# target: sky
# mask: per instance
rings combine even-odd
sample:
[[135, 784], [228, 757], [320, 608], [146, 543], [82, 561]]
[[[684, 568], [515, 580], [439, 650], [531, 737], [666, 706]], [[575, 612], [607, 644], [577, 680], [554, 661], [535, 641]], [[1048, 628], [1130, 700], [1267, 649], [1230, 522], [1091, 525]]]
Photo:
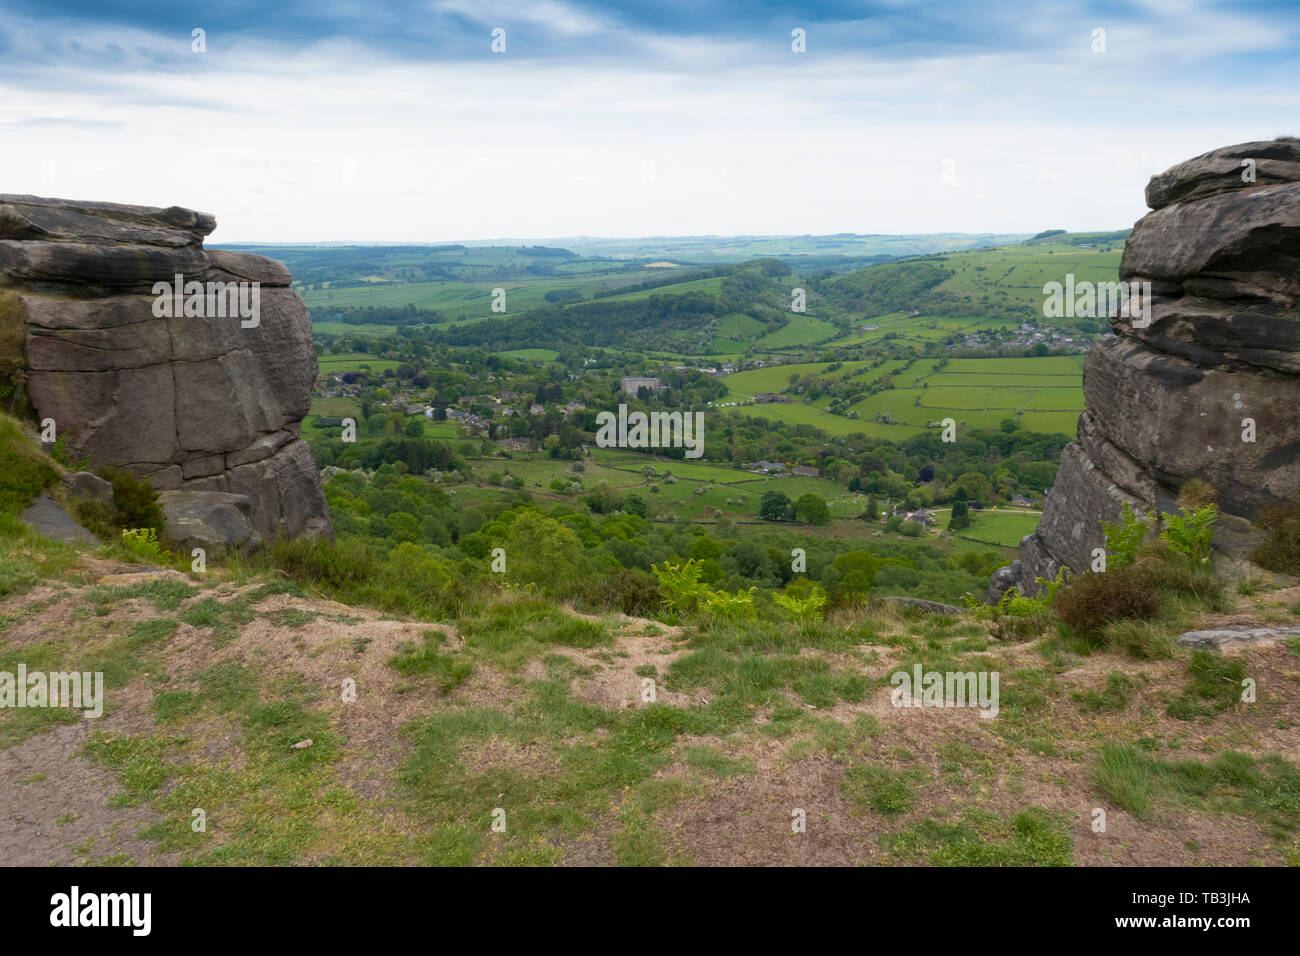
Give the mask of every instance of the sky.
[[571, 0], [431, 0], [421, 3], [333, 0], [198, 3], [0, 0], [0, 192], [196, 208], [217, 216], [216, 242], [404, 241], [703, 235], [1080, 231], [1125, 228], [1144, 215], [1143, 188], [1151, 174], [1218, 146], [1300, 132], [1300, 4], [1285, 2], [1074, 3], [1069, 0], [791, 3], [756, 0], [585, 3]]

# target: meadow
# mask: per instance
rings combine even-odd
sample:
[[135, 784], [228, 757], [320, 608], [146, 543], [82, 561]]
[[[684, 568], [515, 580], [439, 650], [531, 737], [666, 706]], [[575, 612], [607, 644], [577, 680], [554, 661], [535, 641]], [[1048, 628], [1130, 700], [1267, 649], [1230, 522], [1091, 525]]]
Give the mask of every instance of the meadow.
[[[1074, 435], [1079, 412], [1083, 409], [1082, 356], [1045, 356], [1020, 358], [952, 359], [936, 370], [933, 362], [922, 358], [904, 370], [902, 361], [889, 362], [859, 376], [864, 386], [890, 373], [894, 385], [849, 406], [860, 418], [854, 419], [826, 411], [827, 398], [808, 404], [799, 401], [738, 406], [732, 412], [799, 425], [811, 425], [836, 436], [859, 433], [901, 441], [949, 417], [961, 427], [995, 429], [1007, 418], [1017, 419], [1025, 430]], [[802, 363], [734, 373], [723, 380], [731, 392], [724, 401], [749, 401], [756, 392], [784, 392], [793, 377], [813, 375], [836, 381], [851, 377], [869, 362], [845, 362], [839, 370], [821, 375], [830, 363]], [[876, 420], [887, 414], [889, 421]]]

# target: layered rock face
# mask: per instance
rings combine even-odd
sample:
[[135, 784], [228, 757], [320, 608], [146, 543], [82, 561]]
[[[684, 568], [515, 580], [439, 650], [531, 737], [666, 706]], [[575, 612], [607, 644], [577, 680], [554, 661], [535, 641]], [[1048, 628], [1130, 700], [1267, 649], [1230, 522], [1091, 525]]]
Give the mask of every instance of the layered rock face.
[[[0, 195], [0, 288], [12, 290], [3, 322], [21, 321], [25, 330], [27, 392], [41, 419], [53, 419], [71, 460], [89, 457], [94, 466], [113, 465], [147, 478], [160, 492], [177, 540], [198, 543], [206, 534], [239, 546], [280, 535], [333, 535], [313, 453], [299, 435], [317, 368], [309, 316], [282, 264], [261, 256], [203, 249], [203, 238], [216, 227], [212, 216], [176, 207], [156, 208]], [[175, 284], [180, 283], [233, 283], [259, 305], [256, 321], [209, 308], [185, 311], [175, 297], [159, 309], [157, 283]]]
[[[1117, 337], [1096, 345], [1088, 354], [1084, 373], [1085, 409], [1080, 418], [1078, 440], [1066, 447], [1038, 529], [1021, 541], [1020, 587], [1029, 592], [1036, 577], [1052, 578], [1061, 566], [1086, 571], [1104, 540], [1099, 521], [1118, 521], [1125, 501], [1136, 509], [1173, 512], [1181, 486], [1196, 477], [1213, 487], [1222, 514], [1215, 546], [1235, 556], [1247, 551], [1258, 534], [1252, 526], [1266, 509], [1300, 499], [1300, 141], [1251, 142], [1212, 151], [1153, 177], [1145, 193], [1151, 212], [1135, 225], [1120, 262], [1120, 280], [1151, 283], [1150, 324], [1117, 315], [1110, 320]], [[991, 589], [991, 599], [1011, 584], [1002, 571]]]

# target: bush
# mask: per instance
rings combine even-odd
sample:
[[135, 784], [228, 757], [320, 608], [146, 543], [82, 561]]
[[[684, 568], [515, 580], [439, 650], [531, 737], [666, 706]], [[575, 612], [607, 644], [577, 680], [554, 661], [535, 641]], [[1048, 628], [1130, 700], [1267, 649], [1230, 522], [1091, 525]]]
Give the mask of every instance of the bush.
[[384, 563], [381, 575], [382, 582], [389, 587], [420, 595], [425, 598], [445, 597], [453, 590], [454, 582], [445, 564], [417, 545], [409, 542], [402, 542], [390, 553]]
[[1166, 597], [1188, 599], [1208, 610], [1226, 610], [1223, 583], [1206, 564], [1188, 562], [1186, 555], [1176, 552], [1159, 540], [1142, 547], [1134, 565], [1099, 573], [1090, 572], [1072, 579], [1056, 594], [1053, 608], [1072, 634], [1089, 642], [1100, 643], [1107, 625], [1123, 621], [1151, 621], [1161, 616]]
[[344, 540], [332, 545], [327, 541], [299, 538], [290, 540], [280, 539], [273, 543], [270, 550], [273, 562], [298, 582], [318, 585], [345, 592], [350, 591], [372, 580], [377, 570], [374, 555], [364, 543], [354, 540]]
[[1264, 513], [1264, 522], [1270, 537], [1252, 554], [1252, 559], [1261, 566], [1270, 570], [1293, 575], [1300, 575], [1300, 502], [1287, 506], [1269, 510]]
[[586, 582], [583, 599], [593, 607], [610, 608], [632, 616], [648, 616], [659, 610], [663, 602], [655, 577], [643, 571], [634, 569], [616, 569], [601, 577], [595, 577]]
[[99, 476], [111, 483], [117, 512], [117, 523], [124, 528], [139, 529], [152, 528], [161, 535], [165, 529], [165, 523], [156, 492], [149, 482], [121, 469], [106, 466], [99, 471]]
[[1054, 606], [1056, 613], [1074, 636], [1092, 641], [1099, 640], [1106, 625], [1119, 620], [1150, 620], [1160, 613], [1163, 596], [1156, 577], [1146, 565], [1135, 565], [1130, 568], [1099, 573], [1088, 572], [1074, 578], [1055, 595]]

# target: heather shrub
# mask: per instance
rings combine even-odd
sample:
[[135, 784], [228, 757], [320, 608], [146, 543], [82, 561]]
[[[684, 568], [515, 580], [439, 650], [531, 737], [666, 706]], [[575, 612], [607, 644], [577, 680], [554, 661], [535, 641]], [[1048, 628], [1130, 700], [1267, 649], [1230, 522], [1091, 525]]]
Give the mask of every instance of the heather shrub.
[[1262, 545], [1257, 548], [1252, 557], [1257, 564], [1269, 570], [1300, 576], [1300, 502], [1266, 511], [1263, 523], [1268, 532], [1268, 537]]
[[1054, 596], [1054, 611], [1074, 636], [1099, 643], [1106, 625], [1119, 620], [1151, 620], [1161, 612], [1162, 592], [1157, 573], [1146, 563], [1100, 573], [1090, 571], [1073, 579]]
[[166, 528], [157, 493], [147, 480], [141, 479], [126, 471], [108, 466], [99, 470], [100, 477], [110, 482], [113, 489], [113, 497], [117, 512], [116, 522], [119, 527], [134, 529], [152, 528], [161, 535]]

